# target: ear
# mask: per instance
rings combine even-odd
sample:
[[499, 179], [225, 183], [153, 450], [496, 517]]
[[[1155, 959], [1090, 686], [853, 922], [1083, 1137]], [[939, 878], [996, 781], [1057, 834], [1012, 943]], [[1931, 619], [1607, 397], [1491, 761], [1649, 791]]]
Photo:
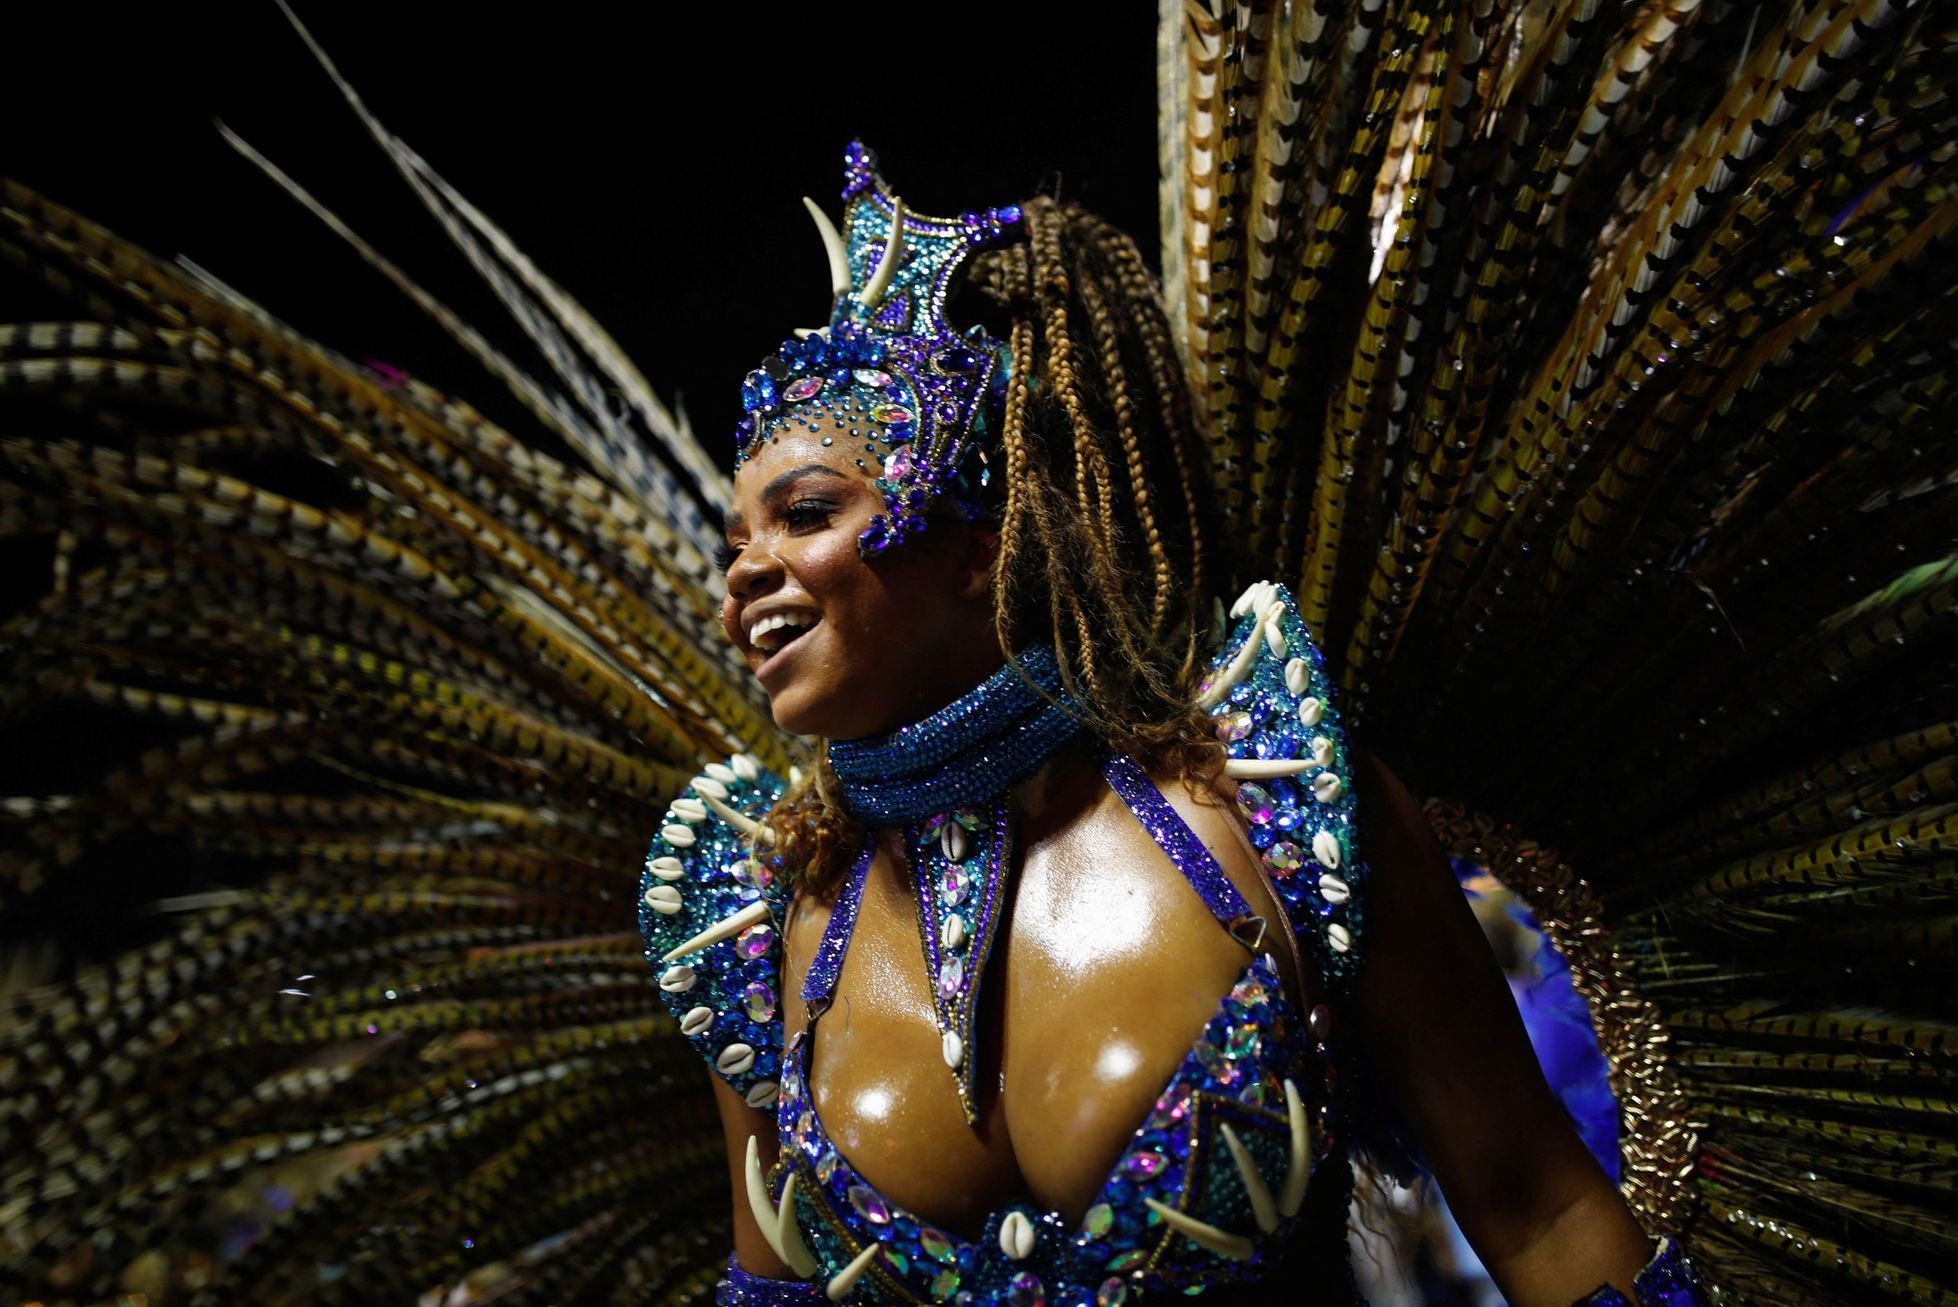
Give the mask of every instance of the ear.
[[964, 546], [961, 552], [959, 592], [962, 598], [975, 600], [985, 595], [991, 587], [993, 574], [999, 556], [1000, 534], [996, 526], [975, 523], [967, 526]]

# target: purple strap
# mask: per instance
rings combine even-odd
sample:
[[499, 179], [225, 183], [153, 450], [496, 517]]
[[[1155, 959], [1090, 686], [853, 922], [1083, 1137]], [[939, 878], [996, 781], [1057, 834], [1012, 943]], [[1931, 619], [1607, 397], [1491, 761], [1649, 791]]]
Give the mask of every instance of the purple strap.
[[853, 867], [844, 889], [834, 904], [824, 935], [813, 957], [802, 988], [801, 997], [805, 1003], [827, 1003], [831, 1000], [852, 934], [866, 878], [876, 846], [877, 831], [866, 833], [865, 846]]
[[715, 1299], [716, 1307], [792, 1307], [797, 1304], [812, 1304], [827, 1301], [822, 1284], [811, 1281], [790, 1281], [771, 1279], [747, 1272], [732, 1255], [728, 1258], [726, 1278], [718, 1282]]
[[1190, 883], [1212, 913], [1227, 929], [1251, 915], [1248, 903], [1223, 871], [1207, 847], [1167, 801], [1139, 765], [1126, 756], [1108, 758], [1102, 769], [1106, 780]]
[[1634, 1296], [1631, 1300], [1607, 1284], [1572, 1306], [1574, 1307], [1706, 1307], [1712, 1300], [1704, 1282], [1677, 1242], [1662, 1237], [1653, 1259], [1639, 1272], [1633, 1283]]

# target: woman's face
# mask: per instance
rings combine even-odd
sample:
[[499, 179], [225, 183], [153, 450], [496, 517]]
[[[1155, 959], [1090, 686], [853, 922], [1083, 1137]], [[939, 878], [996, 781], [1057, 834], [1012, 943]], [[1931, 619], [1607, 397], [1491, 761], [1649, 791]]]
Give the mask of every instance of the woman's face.
[[734, 503], [726, 524], [728, 590], [722, 613], [724, 627], [769, 696], [777, 725], [794, 734], [845, 740], [886, 733], [946, 705], [991, 673], [1002, 663], [987, 590], [996, 539], [988, 530], [938, 521], [920, 535], [868, 562], [858, 552], [857, 537], [884, 504], [874, 480], [879, 464], [858, 445], [825, 445], [820, 434], [797, 425], [763, 444], [734, 476]]

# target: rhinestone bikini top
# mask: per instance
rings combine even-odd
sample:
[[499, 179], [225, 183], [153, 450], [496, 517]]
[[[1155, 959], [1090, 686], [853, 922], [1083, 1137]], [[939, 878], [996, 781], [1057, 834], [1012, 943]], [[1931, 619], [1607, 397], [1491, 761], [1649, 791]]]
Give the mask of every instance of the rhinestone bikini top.
[[[1261, 1280], [1286, 1255], [1312, 1256], [1317, 1274], [1345, 1275], [1346, 1104], [1335, 1090], [1324, 1042], [1329, 1009], [1301, 1021], [1267, 956], [1255, 956], [1217, 1009], [1078, 1225], [1023, 1203], [995, 1213], [978, 1239], [963, 1240], [881, 1197], [826, 1137], [806, 1077], [809, 1031], [783, 1047], [778, 936], [789, 888], [750, 855], [751, 817], [779, 798], [783, 786], [740, 756], [708, 770], [673, 807], [648, 860], [640, 920], [666, 1003], [705, 1057], [753, 1106], [776, 1109], [782, 1159], [766, 1178], [751, 1157], [749, 1190], [759, 1223], [786, 1262], [845, 1302], [1118, 1303], [1150, 1292]], [[1351, 795], [1331, 688], [1287, 594], [1264, 584], [1248, 591], [1200, 701], [1212, 712], [1241, 782], [1237, 801], [1303, 957], [1335, 1005], [1345, 996], [1357, 965], [1363, 868], [1354, 848]], [[976, 989], [964, 969], [983, 970], [1006, 843], [992, 837], [1004, 804], [975, 804], [905, 825], [940, 1007], [947, 1065], [960, 1072]], [[1112, 758], [1103, 773], [1222, 924], [1251, 946], [1257, 920], [1208, 852], [1133, 761]], [[869, 862], [864, 856], [845, 885], [803, 995], [818, 1016], [832, 991]]]

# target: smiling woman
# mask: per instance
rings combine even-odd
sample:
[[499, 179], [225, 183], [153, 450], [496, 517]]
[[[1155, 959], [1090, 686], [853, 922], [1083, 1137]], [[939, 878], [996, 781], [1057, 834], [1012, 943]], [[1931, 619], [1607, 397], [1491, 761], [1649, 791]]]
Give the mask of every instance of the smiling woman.
[[[1045, 199], [949, 221], [911, 212], [852, 145], [844, 236], [818, 212], [838, 285], [830, 326], [785, 346], [749, 377], [724, 549], [723, 623], [786, 730], [825, 742], [812, 771], [784, 794], [766, 777], [740, 796], [769, 803], [765, 825], [729, 812], [753, 855], [655, 847], [645, 924], [652, 955], [687, 971], [668, 1001], [727, 1084], [719, 1102], [741, 1193], [726, 1302], [830, 1298], [1097, 1301], [1270, 1282], [1282, 1266], [1340, 1283], [1355, 1089], [1335, 1093], [1335, 1059], [1401, 1069], [1443, 1047], [1478, 1083], [1502, 1089], [1503, 1125], [1419, 1077], [1380, 1086], [1407, 1109], [1480, 1246], [1520, 1301], [1568, 1303], [1608, 1280], [1629, 1288], [1647, 1253], [1636, 1223], [1559, 1117], [1452, 877], [1391, 777], [1350, 757], [1297, 616], [1271, 587], [1248, 599], [1256, 619], [1203, 688], [1194, 685], [1203, 569], [1220, 555], [1191, 468], [1200, 448], [1161, 312], [1132, 243], [1088, 215]], [[1255, 676], [1262, 655], [1311, 736], [1307, 761], [1229, 762], [1202, 708]], [[1313, 904], [1279, 892], [1296, 863], [1259, 856], [1245, 823], [1271, 820], [1256, 783], [1312, 770], [1315, 812], [1300, 832], [1320, 870]], [[717, 924], [695, 909], [745, 885], [783, 885], [777, 937], [752, 903]], [[969, 271], [1008, 325], [1005, 341], [945, 320]], [[1366, 845], [1385, 855], [1373, 881], [1395, 895], [1361, 942]], [[759, 993], [779, 1018], [725, 1029], [714, 1015]], [[1401, 986], [1428, 996], [1414, 1013], [1368, 1000]], [[1526, 1184], [1490, 1186], [1496, 1156], [1525, 1167]], [[1353, 825], [1353, 790], [1366, 791], [1368, 827]], [[1375, 958], [1358, 992], [1351, 981], [1362, 952]]]

